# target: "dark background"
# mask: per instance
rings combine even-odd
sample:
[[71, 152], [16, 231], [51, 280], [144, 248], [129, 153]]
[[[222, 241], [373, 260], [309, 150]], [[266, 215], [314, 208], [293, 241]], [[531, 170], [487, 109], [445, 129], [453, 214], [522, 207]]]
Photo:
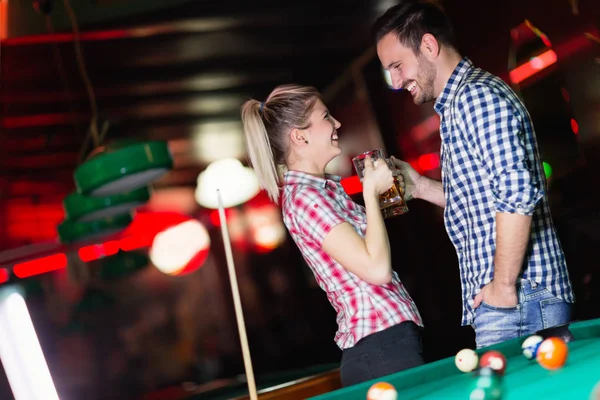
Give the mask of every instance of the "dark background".
[[[342, 124], [340, 144], [345, 151], [333, 170], [343, 176], [352, 175], [349, 158], [370, 148], [383, 146], [388, 153], [417, 163], [420, 156], [439, 152], [439, 135], [432, 105], [415, 106], [405, 93], [392, 91], [386, 85], [369, 36], [370, 25], [393, 1], [159, 1], [81, 0], [72, 5], [80, 23], [82, 49], [102, 120], [110, 121], [107, 139], [134, 138], [167, 140], [175, 155], [175, 168], [155, 183], [152, 207], [166, 207], [206, 221], [210, 213], [192, 200], [197, 176], [211, 161], [194, 153], [194, 138], [207, 127], [231, 124], [239, 129], [239, 107], [249, 97], [264, 99], [276, 84], [292, 82], [317, 86], [334, 115]], [[68, 269], [26, 280], [28, 305], [61, 399], [131, 398], [186, 381], [204, 383], [244, 373], [219, 229], [208, 224], [212, 240], [210, 257], [200, 270], [184, 277], [165, 276], [151, 266], [123, 279], [93, 285], [73, 279], [73, 269], [102, 267], [69, 263]], [[515, 46], [510, 32], [527, 18], [550, 38], [559, 61], [516, 87], [534, 119], [543, 159], [554, 168], [548, 186], [552, 209], [576, 291], [575, 319], [597, 318], [600, 275], [597, 254], [599, 222], [597, 164], [600, 146], [600, 46], [585, 36], [600, 30], [600, 6], [596, 0], [575, 1], [580, 12], [575, 16], [570, 0], [493, 1], [440, 0], [454, 24], [459, 47], [475, 64], [508, 80], [509, 51], [512, 47], [521, 62], [538, 53], [541, 45]], [[55, 1], [48, 17], [34, 10], [32, 2], [11, 0], [2, 23], [8, 23], [7, 35], [0, 43], [0, 249], [7, 250], [27, 246], [21, 257], [34, 255], [42, 244], [56, 240], [56, 225], [63, 218], [62, 199], [74, 189], [72, 172], [89, 147], [83, 147], [91, 110], [75, 57], [69, 19], [62, 1]], [[235, 246], [235, 258], [256, 375], [339, 361], [340, 352], [334, 344], [335, 314], [290, 239], [270, 253], [257, 252], [246, 246]], [[472, 329], [461, 326], [460, 284], [456, 257], [443, 226], [441, 209], [415, 199], [408, 214], [386, 221], [393, 250], [394, 267], [419, 307], [425, 322], [424, 341], [426, 359], [430, 361], [455, 354], [461, 348], [474, 346]], [[439, 167], [422, 170], [426, 175], [439, 178]], [[4, 380], [2, 398], [11, 398], [8, 383]]]

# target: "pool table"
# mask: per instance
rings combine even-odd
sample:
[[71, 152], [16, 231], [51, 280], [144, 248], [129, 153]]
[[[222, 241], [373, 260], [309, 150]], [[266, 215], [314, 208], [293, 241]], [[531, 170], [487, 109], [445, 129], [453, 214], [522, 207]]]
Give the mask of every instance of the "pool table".
[[[502, 382], [503, 392], [502, 400], [529, 399], [537, 400], [562, 399], [576, 399], [589, 400], [594, 387], [600, 380], [600, 319], [573, 323], [565, 330], [550, 332], [541, 332], [542, 336], [559, 336], [570, 337], [568, 358], [564, 367], [551, 372], [543, 368], [534, 360], [528, 360], [522, 355], [521, 344], [525, 338], [516, 339], [497, 345], [477, 350], [478, 355], [492, 349], [502, 352], [507, 360], [507, 368]], [[383, 381], [390, 383], [397, 389], [399, 400], [418, 399], [457, 399], [468, 400], [475, 381], [474, 373], [464, 373], [459, 371], [454, 364], [454, 356], [379, 379], [311, 397], [312, 400], [365, 400], [369, 387], [376, 382]]]
[[[300, 400], [304, 399], [321, 400], [365, 400], [369, 387], [376, 382], [384, 381], [396, 386], [399, 400], [418, 399], [457, 399], [468, 400], [475, 381], [474, 373], [462, 373], [456, 368], [453, 356], [406, 371], [346, 388], [341, 388], [338, 364], [320, 365], [298, 370], [257, 377], [258, 400]], [[476, 351], [480, 355], [489, 350], [497, 350], [503, 353], [507, 359], [507, 368], [503, 380], [503, 400], [526, 399], [538, 400], [559, 399], [577, 399], [588, 400], [595, 384], [600, 381], [600, 319], [576, 322], [568, 326], [539, 333], [544, 337], [560, 336], [572, 341], [568, 343], [570, 353], [565, 366], [558, 371], [546, 371], [534, 360], [528, 360], [521, 354], [521, 344], [526, 338], [517, 339]], [[212, 382], [205, 387], [190, 391], [168, 394], [163, 392], [154, 397], [144, 397], [143, 400], [227, 400], [249, 400], [247, 384], [241, 380], [233, 379], [221, 382]]]

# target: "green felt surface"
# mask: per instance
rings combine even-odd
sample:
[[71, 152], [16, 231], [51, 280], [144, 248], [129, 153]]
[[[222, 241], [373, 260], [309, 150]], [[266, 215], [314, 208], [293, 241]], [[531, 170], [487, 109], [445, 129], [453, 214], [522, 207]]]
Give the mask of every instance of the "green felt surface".
[[[534, 360], [528, 360], [521, 354], [521, 344], [526, 338], [515, 339], [492, 347], [476, 350], [479, 355], [492, 349], [502, 352], [507, 359], [506, 373], [502, 380], [503, 400], [530, 399], [536, 400], [563, 399], [579, 399], [588, 400], [593, 388], [600, 380], [600, 319], [572, 323], [570, 329], [576, 340], [569, 343], [569, 355], [565, 366], [559, 370], [549, 371], [543, 368]], [[398, 400], [421, 399], [459, 399], [468, 400], [476, 378], [473, 373], [462, 373], [455, 367], [454, 356], [382, 378], [317, 396], [310, 399], [317, 400], [365, 400], [367, 391], [371, 385], [379, 381], [384, 381], [394, 385], [398, 392]]]

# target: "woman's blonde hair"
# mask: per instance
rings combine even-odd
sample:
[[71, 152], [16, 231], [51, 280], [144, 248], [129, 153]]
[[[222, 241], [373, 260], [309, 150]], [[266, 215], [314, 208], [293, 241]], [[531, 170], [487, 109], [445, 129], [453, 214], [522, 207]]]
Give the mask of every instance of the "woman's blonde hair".
[[264, 103], [253, 99], [247, 101], [241, 108], [241, 116], [250, 164], [256, 173], [262, 188], [267, 192], [272, 201], [278, 204], [282, 180], [281, 171], [285, 169], [290, 146], [289, 134], [293, 128], [304, 129], [308, 128], [311, 113], [316, 101], [321, 97], [316, 88], [289, 84], [276, 87], [267, 98]]

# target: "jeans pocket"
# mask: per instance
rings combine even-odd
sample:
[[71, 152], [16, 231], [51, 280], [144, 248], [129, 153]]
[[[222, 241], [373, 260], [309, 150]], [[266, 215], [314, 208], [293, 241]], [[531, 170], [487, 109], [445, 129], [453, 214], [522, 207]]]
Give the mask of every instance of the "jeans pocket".
[[346, 357], [342, 357], [342, 361], [340, 370], [342, 385], [344, 387], [370, 380], [374, 378], [373, 372], [371, 366], [371, 362], [369, 353], [363, 353], [354, 356]]
[[476, 344], [478, 348], [490, 346], [519, 336], [521, 329], [521, 311], [517, 306], [513, 307], [496, 307], [482, 302], [476, 310], [473, 323], [472, 325], [475, 331], [476, 339]]
[[479, 307], [483, 307], [492, 310], [501, 312], [505, 312], [509, 313], [518, 310], [519, 306], [517, 304], [516, 306], [504, 307], [493, 306], [488, 304], [483, 301], [482, 301]]
[[535, 301], [538, 299], [546, 297], [551, 297], [552, 295], [545, 285], [535, 283], [530, 281], [522, 285], [523, 295], [525, 302], [531, 301]]
[[568, 323], [571, 319], [571, 305], [558, 297], [552, 297], [540, 301], [541, 315], [544, 329]]

